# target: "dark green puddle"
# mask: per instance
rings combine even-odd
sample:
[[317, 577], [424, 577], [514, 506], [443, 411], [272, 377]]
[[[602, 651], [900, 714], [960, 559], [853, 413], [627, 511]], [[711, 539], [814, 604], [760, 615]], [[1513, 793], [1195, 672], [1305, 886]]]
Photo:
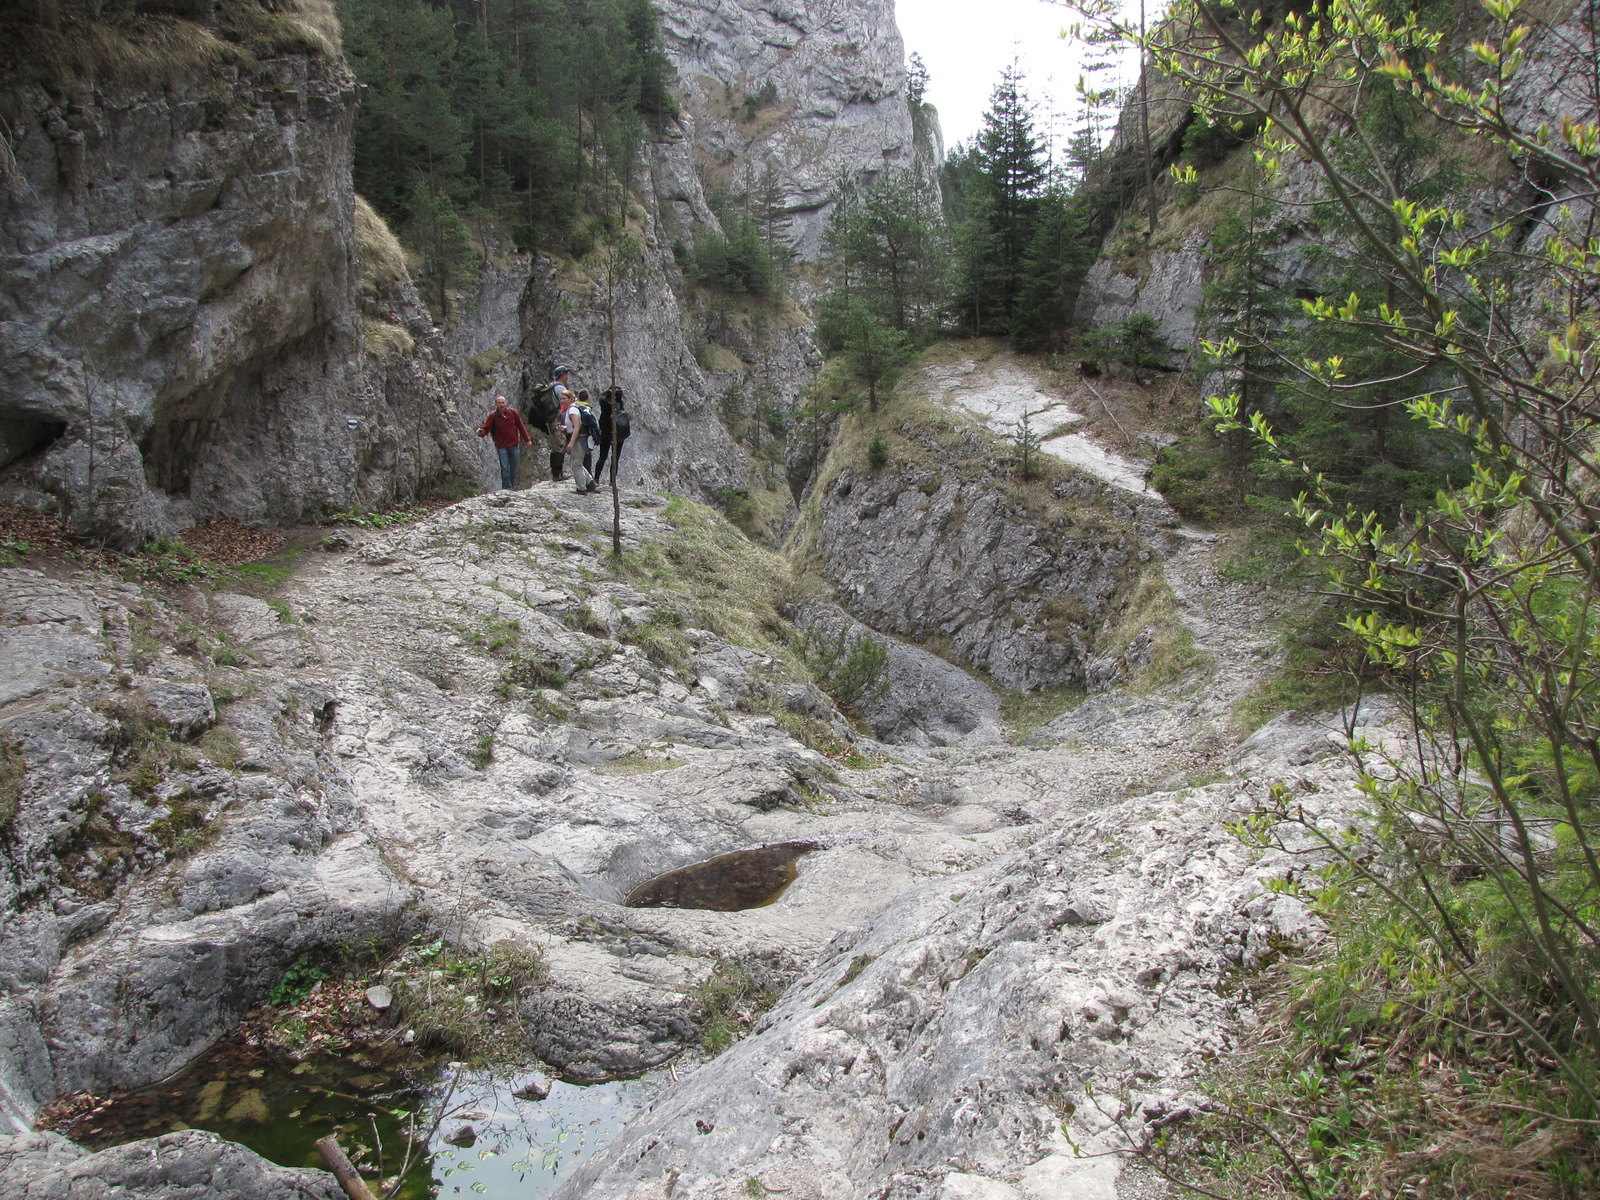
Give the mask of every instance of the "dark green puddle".
[[799, 840], [729, 853], [673, 870], [637, 886], [628, 896], [624, 904], [638, 909], [663, 907], [737, 912], [775, 903], [798, 874], [797, 859], [819, 847], [819, 843]]
[[[345, 1149], [362, 1155], [358, 1164], [373, 1185], [380, 1177], [376, 1145], [383, 1144], [383, 1176], [391, 1180], [403, 1157], [409, 1120], [398, 1113], [413, 1112], [419, 1138], [431, 1127], [442, 1103], [448, 1113], [424, 1149], [418, 1149], [396, 1200], [475, 1194], [507, 1200], [549, 1196], [569, 1174], [615, 1137], [627, 1121], [658, 1094], [663, 1081], [647, 1078], [582, 1086], [552, 1080], [545, 1100], [520, 1099], [513, 1094], [531, 1075], [454, 1069], [411, 1053], [360, 1048], [341, 1057], [326, 1053], [297, 1064], [247, 1046], [229, 1045], [164, 1084], [121, 1096], [59, 1130], [94, 1150], [187, 1127], [206, 1129], [245, 1145], [280, 1165], [323, 1167], [313, 1142], [334, 1131]], [[466, 1125], [476, 1136], [470, 1145], [448, 1143]]]

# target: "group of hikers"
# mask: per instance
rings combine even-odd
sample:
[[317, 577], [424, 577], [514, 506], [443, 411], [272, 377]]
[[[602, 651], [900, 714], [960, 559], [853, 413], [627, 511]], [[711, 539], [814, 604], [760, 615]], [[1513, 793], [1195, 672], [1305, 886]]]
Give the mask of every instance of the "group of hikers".
[[[567, 456], [572, 455], [571, 476], [578, 494], [598, 492], [600, 476], [611, 456], [614, 470], [631, 427], [621, 388], [611, 387], [601, 393], [597, 413], [587, 390], [572, 391], [568, 386], [570, 368], [559, 364], [553, 372], [551, 382], [535, 390], [531, 398], [535, 423], [545, 430], [549, 452], [550, 478], [555, 483], [567, 479], [564, 469]], [[479, 437], [492, 436], [499, 461], [503, 491], [515, 487], [522, 445], [532, 446], [534, 439], [522, 414], [501, 395], [495, 397], [495, 406], [477, 431]]]

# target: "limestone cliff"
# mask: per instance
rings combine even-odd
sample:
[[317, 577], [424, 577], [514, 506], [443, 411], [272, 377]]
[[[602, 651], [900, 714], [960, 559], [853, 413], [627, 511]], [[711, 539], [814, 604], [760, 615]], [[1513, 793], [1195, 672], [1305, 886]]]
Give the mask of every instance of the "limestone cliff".
[[[62, 510], [87, 534], [129, 545], [220, 514], [252, 522], [308, 519], [330, 510], [383, 504], [433, 488], [471, 489], [491, 482], [489, 457], [470, 439], [470, 423], [499, 390], [523, 397], [558, 358], [577, 366], [580, 386], [603, 387], [610, 379], [603, 279], [588, 267], [503, 255], [487, 265], [462, 319], [440, 339], [401, 270], [363, 286], [350, 169], [350, 129], [358, 94], [325, 11], [316, 34], [245, 46], [199, 18], [181, 27], [208, 51], [158, 86], [104, 75], [96, 83], [20, 86], [0, 218], [0, 337], [0, 460], [5, 498], [28, 507]], [[912, 140], [900, 41], [889, 4], [810, 9], [669, 3], [663, 19], [679, 74], [685, 117], [646, 148], [629, 224], [640, 245], [637, 270], [615, 293], [619, 377], [636, 418], [627, 477], [706, 495], [750, 482], [750, 460], [714, 419], [708, 400], [735, 381], [790, 409], [820, 365], [804, 313], [792, 300], [754, 310], [713, 300], [686, 286], [672, 252], [717, 225], [706, 190], [774, 170], [802, 256], [816, 253], [832, 183], [909, 159]], [[775, 83], [776, 98], [753, 87], [756, 79]], [[256, 13], [253, 0], [228, 7]]]
[[237, 47], [197, 25], [219, 50], [157, 87], [110, 77], [51, 88], [36, 84], [14, 90], [13, 161], [0, 202], [0, 338], [0, 458], [8, 465], [6, 496], [32, 507], [58, 507], [88, 533], [129, 544], [221, 513], [249, 521], [305, 519], [329, 509], [382, 502], [444, 475], [465, 473], [475, 485], [480, 463], [462, 448], [468, 431], [448, 403], [448, 389], [418, 385], [443, 367], [437, 360], [399, 373], [365, 354], [350, 166], [350, 128], [357, 97], [353, 79], [331, 44]]
[[802, 296], [759, 301], [706, 294], [685, 280], [674, 252], [721, 225], [707, 197], [719, 187], [754, 188], [767, 176], [775, 182], [788, 218], [788, 236], [803, 260], [818, 254], [831, 191], [842, 174], [863, 177], [912, 161], [913, 135], [901, 44], [890, 3], [789, 6], [742, 1], [717, 4], [675, 0], [662, 6], [663, 34], [677, 71], [682, 117], [643, 147], [643, 169], [636, 173], [627, 236], [638, 248], [631, 267], [607, 295], [606, 268], [598, 261], [521, 260], [487, 270], [450, 342], [468, 408], [488, 408], [496, 391], [525, 396], [559, 362], [575, 368], [575, 385], [597, 391], [610, 383], [611, 329], [615, 332], [617, 381], [628, 397], [634, 429], [622, 478], [708, 497], [745, 485], [782, 486], [780, 469], [752, 459], [720, 423], [714, 399], [732, 384], [792, 411], [821, 366]]
[[679, 89], [698, 163], [720, 182], [755, 182], [770, 168], [789, 214], [792, 240], [802, 258], [815, 258], [820, 249], [831, 193], [841, 175], [869, 176], [884, 169], [908, 166], [914, 154], [912, 115], [907, 101], [904, 51], [890, 0], [851, 3], [846, 0], [676, 0], [663, 6], [663, 33], [680, 76]]

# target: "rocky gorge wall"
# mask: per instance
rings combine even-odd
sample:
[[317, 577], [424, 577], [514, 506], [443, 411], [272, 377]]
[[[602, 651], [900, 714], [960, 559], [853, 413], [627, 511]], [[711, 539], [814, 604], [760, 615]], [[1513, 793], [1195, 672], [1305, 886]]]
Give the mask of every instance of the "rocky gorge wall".
[[[1294, 294], [1313, 293], [1322, 286], [1318, 269], [1305, 252], [1310, 241], [1322, 237], [1311, 228], [1310, 212], [1324, 192], [1319, 171], [1310, 161], [1287, 155], [1280, 177], [1268, 185], [1243, 185], [1253, 162], [1254, 142], [1248, 142], [1226, 154], [1201, 156], [1199, 199], [1184, 202], [1162, 177], [1170, 165], [1191, 161], [1184, 153], [1185, 137], [1196, 120], [1193, 93], [1153, 69], [1150, 74], [1149, 132], [1158, 183], [1158, 220], [1150, 231], [1142, 190], [1107, 231], [1075, 303], [1074, 323], [1084, 329], [1105, 328], [1135, 313], [1154, 317], [1167, 348], [1163, 356], [1168, 369], [1180, 369], [1197, 356], [1213, 230], [1253, 187], [1276, 205], [1273, 226], [1264, 238], [1277, 289]], [[1591, 122], [1597, 109], [1591, 69], [1595, 32], [1581, 5], [1562, 4], [1531, 26], [1525, 62], [1506, 84], [1502, 104], [1512, 129], [1535, 140], [1540, 128], [1559, 125], [1563, 117]], [[1525, 163], [1512, 156], [1503, 173], [1529, 214], [1519, 233], [1528, 247], [1538, 246], [1571, 196], [1560, 182], [1530, 178]], [[1108, 163], [1128, 164], [1143, 152], [1138, 102], [1125, 105], [1106, 153]], [[1485, 17], [1474, 8], [1467, 18], [1448, 22], [1446, 56], [1454, 44], [1463, 62], [1471, 57], [1466, 47]], [[1442, 153], [1471, 160], [1482, 148], [1446, 146]], [[1205, 382], [1207, 392], [1225, 391], [1231, 385], [1222, 374]], [[1536, 311], [1538, 295], [1519, 296], [1515, 303]]]
[[[690, 250], [704, 233], [721, 229], [709, 197], [717, 188], [752, 189], [770, 172], [784, 210], [785, 235], [802, 261], [818, 256], [830, 195], [842, 175], [862, 177], [909, 164], [915, 151], [902, 46], [889, 3], [790, 6], [746, 2], [711, 4], [679, 0], [660, 9], [665, 48], [675, 67], [682, 115], [643, 147], [643, 169], [636, 172], [625, 234], [637, 251], [608, 300], [603, 262], [523, 259], [487, 270], [449, 342], [470, 410], [486, 409], [496, 391], [526, 395], [558, 361], [575, 368], [575, 385], [597, 391], [611, 381], [607, 308], [613, 304], [618, 382], [628, 397], [634, 425], [624, 478], [707, 498], [748, 485], [782, 486], [781, 473], [737, 444], [719, 418], [715, 399], [732, 386], [785, 412], [794, 410], [822, 364], [805, 307], [805, 289], [769, 299], [732, 297], [696, 288], [686, 280], [675, 249]], [[777, 98], [756, 103], [770, 81]], [[491, 364], [475, 376], [468, 358]]]
[[472, 487], [483, 480], [479, 457], [465, 449], [470, 432], [454, 409], [413, 296], [409, 318], [424, 346], [423, 362], [401, 369], [366, 354], [350, 169], [350, 129], [357, 98], [354, 80], [335, 51], [306, 48], [266, 56], [224, 54], [158, 88], [104, 80], [58, 94], [33, 86], [23, 96], [27, 116], [12, 123], [15, 162], [0, 200], [0, 412], [7, 498], [30, 508], [58, 508], [91, 535], [131, 544], [221, 514], [249, 522], [300, 519], [412, 492], [418, 480], [460, 476]]
[[768, 170], [782, 195], [791, 241], [802, 259], [815, 259], [820, 251], [831, 194], [842, 175], [868, 179], [882, 170], [908, 167], [917, 151], [906, 90], [905, 56], [891, 0], [810, 0], [679, 0], [661, 7], [665, 45], [679, 73], [679, 92], [697, 162], [719, 183], [754, 185]]
[[[578, 384], [596, 390], [610, 382], [604, 277], [594, 265], [494, 254], [448, 330], [436, 330], [403, 271], [364, 272], [349, 165], [356, 84], [332, 43], [252, 56], [232, 49], [157, 87], [109, 79], [74, 91], [29, 87], [0, 208], [0, 389], [0, 495], [25, 507], [64, 512], [87, 534], [129, 546], [217, 515], [253, 522], [303, 520], [354, 506], [380, 506], [427, 490], [490, 487], [495, 471], [470, 431], [497, 391], [524, 398], [559, 359], [577, 367]], [[798, 253], [814, 256], [835, 180], [909, 161], [912, 139], [900, 42], [888, 4], [818, 9], [669, 4], [662, 17], [685, 115], [646, 146], [627, 220], [637, 265], [614, 294], [619, 376], [634, 416], [627, 477], [708, 497], [750, 482], [751, 461], [717, 420], [711, 400], [732, 385], [791, 410], [821, 365], [803, 307], [791, 298], [749, 303], [700, 292], [686, 283], [674, 252], [719, 226], [706, 191], [776, 171]], [[742, 103], [754, 80], [774, 80], [781, 99], [751, 111]]]

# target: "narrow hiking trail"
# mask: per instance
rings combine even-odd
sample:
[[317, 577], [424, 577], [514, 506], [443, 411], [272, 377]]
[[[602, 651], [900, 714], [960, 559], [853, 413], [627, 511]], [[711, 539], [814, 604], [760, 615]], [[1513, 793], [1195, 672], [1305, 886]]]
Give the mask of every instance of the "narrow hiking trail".
[[1097, 406], [1118, 432], [1121, 445], [1133, 441], [1151, 450], [1159, 439], [1144, 440], [1120, 421], [1108, 406], [1105, 392], [1082, 380], [1066, 396], [1054, 393], [1035, 367], [1005, 351], [985, 361], [969, 358], [923, 369], [922, 382], [930, 397], [976, 416], [1000, 437], [1014, 438], [1025, 413], [1031, 414], [1033, 434], [1041, 439], [1041, 448], [1075, 467], [1132, 495], [1167, 531], [1161, 569], [1177, 603], [1177, 611], [1199, 651], [1211, 661], [1208, 698], [1216, 705], [1233, 705], [1275, 667], [1279, 650], [1275, 621], [1297, 598], [1266, 585], [1229, 579], [1221, 566], [1230, 556], [1231, 540], [1246, 537], [1245, 531], [1209, 531], [1181, 522], [1147, 481], [1151, 463], [1132, 460], [1099, 439], [1084, 413]]

